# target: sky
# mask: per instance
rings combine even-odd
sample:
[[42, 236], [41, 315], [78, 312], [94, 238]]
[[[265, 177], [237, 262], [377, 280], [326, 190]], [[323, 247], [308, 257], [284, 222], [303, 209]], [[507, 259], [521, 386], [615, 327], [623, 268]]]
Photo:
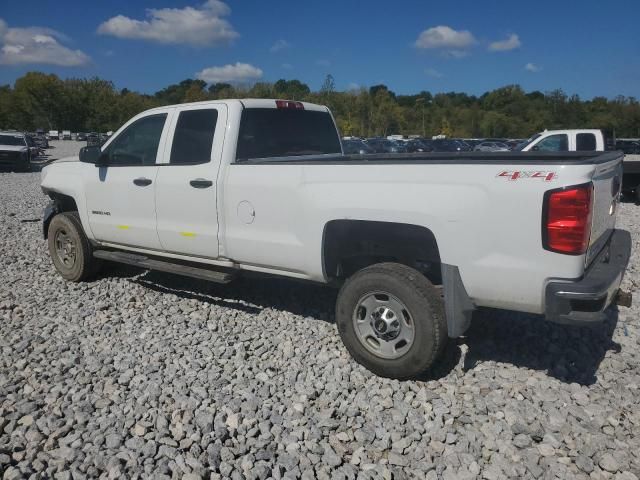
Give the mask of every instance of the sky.
[[242, 84], [296, 78], [318, 90], [327, 74], [333, 75], [338, 91], [383, 83], [398, 94], [459, 91], [477, 95], [508, 84], [520, 84], [526, 91], [561, 89], [584, 98], [622, 95], [640, 97], [640, 0], [539, 0], [535, 2], [491, 0], [406, 1], [360, 0], [193, 0], [167, 1], [124, 0], [92, 1], [0, 0], [0, 84], [11, 84], [28, 70], [54, 73], [63, 78], [96, 76], [113, 81], [116, 86], [149, 94], [187, 78], [201, 78], [209, 83], [223, 81]]

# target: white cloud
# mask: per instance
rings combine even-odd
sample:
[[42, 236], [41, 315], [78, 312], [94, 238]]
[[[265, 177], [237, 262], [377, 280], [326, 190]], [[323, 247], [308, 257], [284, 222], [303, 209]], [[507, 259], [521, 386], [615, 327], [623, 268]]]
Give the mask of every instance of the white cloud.
[[255, 81], [261, 78], [264, 72], [261, 69], [249, 64], [237, 62], [236, 64], [231, 64], [220, 66], [209, 67], [204, 69], [196, 74], [196, 78], [212, 84], [215, 83], [246, 83]]
[[457, 56], [467, 48], [475, 44], [476, 40], [472, 33], [466, 30], [456, 30], [448, 26], [440, 25], [422, 31], [415, 42], [415, 47], [423, 49], [435, 49], [448, 51], [448, 53], [457, 52]]
[[282, 39], [280, 39], [275, 42], [269, 49], [271, 53], [276, 53], [282, 50], [290, 48], [291, 46], [286, 40]]
[[543, 68], [533, 63], [527, 63], [524, 68], [528, 71], [531, 72], [538, 72]]
[[353, 91], [354, 90], [360, 90], [361, 86], [361, 85], [355, 82], [348, 83], [347, 90]]
[[48, 64], [60, 66], [80, 66], [90, 63], [90, 57], [80, 50], [73, 50], [65, 46], [61, 42], [69, 40], [62, 34], [54, 30], [42, 27], [10, 28], [4, 20], [0, 19], [0, 64], [8, 65], [27, 64]]
[[439, 71], [435, 69], [431, 68], [426, 68], [425, 70], [425, 74], [430, 77], [435, 78], [442, 78], [444, 75]]
[[490, 43], [489, 48], [488, 46], [489, 51], [508, 51], [516, 49], [521, 46], [521, 42], [517, 34], [511, 34], [507, 39]]
[[166, 44], [186, 44], [194, 46], [214, 46], [228, 44], [239, 36], [230, 23], [222, 17], [230, 15], [230, 8], [220, 0], [207, 0], [201, 7], [146, 9], [147, 20], [137, 20], [121, 15], [113, 17], [101, 24], [98, 28], [98, 34], [110, 35], [120, 38], [146, 40]]

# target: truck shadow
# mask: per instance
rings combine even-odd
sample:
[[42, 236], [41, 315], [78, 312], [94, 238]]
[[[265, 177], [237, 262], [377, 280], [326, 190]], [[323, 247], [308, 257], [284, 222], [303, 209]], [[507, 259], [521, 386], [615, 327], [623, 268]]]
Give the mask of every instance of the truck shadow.
[[104, 273], [105, 278], [116, 276], [126, 278], [148, 289], [167, 294], [173, 294], [184, 299], [192, 299], [213, 305], [230, 308], [249, 313], [256, 314], [267, 308], [286, 311], [301, 316], [332, 323], [334, 322], [334, 306], [337, 293], [335, 289], [321, 287], [310, 283], [272, 277], [253, 277], [236, 279], [231, 284], [225, 285], [154, 271], [146, 271], [130, 266], [118, 265], [114, 268], [110, 265]]
[[[593, 327], [570, 327], [547, 322], [540, 316], [509, 311], [483, 309], [476, 312], [470, 328], [464, 337], [450, 342], [442, 358], [430, 372], [413, 380], [426, 381], [447, 377], [456, 371], [462, 374], [485, 362], [499, 362], [530, 370], [543, 371], [562, 382], [590, 385], [597, 381], [596, 373], [608, 350], [619, 352], [621, 347], [611, 339], [618, 320], [617, 310], [612, 309], [606, 321]], [[255, 314], [266, 308], [290, 312], [308, 319], [335, 323], [334, 307], [338, 290], [309, 283], [271, 277], [239, 278], [227, 286], [164, 273], [144, 270], [127, 266], [108, 266], [104, 273], [105, 277], [122, 277], [153, 291]]]
[[590, 385], [596, 382], [598, 368], [608, 351], [620, 352], [621, 346], [611, 338], [618, 321], [618, 310], [614, 307], [609, 313], [605, 322], [589, 327], [564, 326], [548, 322], [541, 316], [516, 312], [484, 309], [477, 312], [464, 338], [458, 341], [458, 345], [466, 345], [467, 351], [463, 361], [463, 370], [467, 371], [486, 361], [507, 363], [522, 368], [546, 372], [550, 376], [567, 383], [577, 383], [581, 385]]

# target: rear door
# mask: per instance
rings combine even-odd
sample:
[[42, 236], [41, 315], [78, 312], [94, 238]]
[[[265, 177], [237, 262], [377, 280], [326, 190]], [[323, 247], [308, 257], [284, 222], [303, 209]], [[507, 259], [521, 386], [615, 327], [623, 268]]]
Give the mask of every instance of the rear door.
[[227, 107], [223, 104], [211, 104], [176, 108], [172, 123], [170, 136], [162, 163], [158, 172], [156, 190], [157, 231], [163, 250], [171, 252], [199, 257], [216, 258], [218, 253], [217, 178], [224, 145], [224, 137], [227, 118]]

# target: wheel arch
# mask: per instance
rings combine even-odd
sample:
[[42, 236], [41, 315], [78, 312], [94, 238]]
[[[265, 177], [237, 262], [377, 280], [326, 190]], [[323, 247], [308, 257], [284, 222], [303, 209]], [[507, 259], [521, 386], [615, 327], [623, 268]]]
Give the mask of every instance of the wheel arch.
[[51, 201], [45, 209], [43, 220], [43, 235], [44, 239], [48, 239], [48, 231], [51, 221], [55, 215], [65, 212], [79, 211], [77, 203], [72, 196], [49, 190], [45, 190], [45, 193], [50, 197]]
[[361, 269], [373, 264], [387, 261], [399, 263], [415, 268], [429, 277], [432, 282], [440, 284], [440, 253], [435, 235], [431, 229], [420, 225], [392, 222], [364, 220], [336, 219], [326, 223], [323, 230], [322, 251], [322, 262], [323, 274], [327, 280], [343, 279]]

